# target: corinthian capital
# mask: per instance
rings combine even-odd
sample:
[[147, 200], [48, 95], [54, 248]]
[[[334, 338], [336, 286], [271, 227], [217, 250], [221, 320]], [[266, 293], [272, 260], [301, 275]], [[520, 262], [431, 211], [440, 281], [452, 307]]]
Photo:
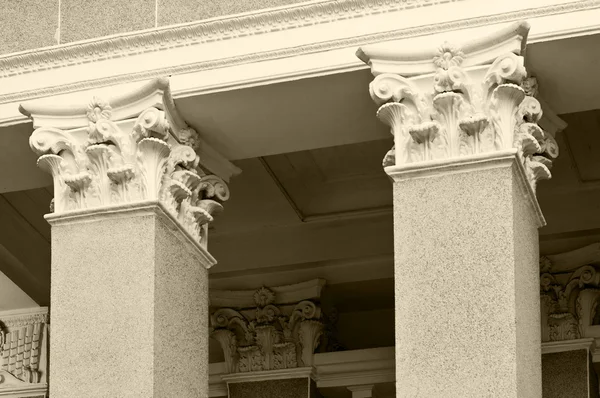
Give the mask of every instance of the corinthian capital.
[[374, 45], [359, 49], [357, 56], [371, 66], [375, 78], [370, 85], [371, 98], [379, 105], [377, 117], [390, 127], [395, 140], [394, 148], [384, 158], [383, 166], [416, 167], [418, 163], [436, 162], [467, 157], [478, 157], [497, 152], [515, 152], [534, 191], [539, 180], [549, 179], [552, 160], [558, 156], [558, 147], [553, 135], [538, 125], [543, 116], [542, 107], [537, 98], [537, 82], [528, 78], [522, 54], [529, 26], [522, 22], [493, 36], [459, 47], [446, 42], [433, 51], [410, 54], [388, 46]]
[[32, 118], [35, 130], [30, 138], [30, 147], [39, 155], [38, 166], [52, 175], [54, 183], [53, 212], [58, 214], [130, 203], [154, 201], [161, 203], [200, 244], [206, 244], [206, 226], [222, 208], [222, 204], [230, 197], [227, 182], [232, 175], [239, 173], [238, 169], [205, 144], [194, 129], [187, 125], [175, 108], [166, 79], [157, 79], [137, 91], [109, 100], [93, 96], [86, 105], [57, 108], [34, 102], [22, 105], [21, 111]]

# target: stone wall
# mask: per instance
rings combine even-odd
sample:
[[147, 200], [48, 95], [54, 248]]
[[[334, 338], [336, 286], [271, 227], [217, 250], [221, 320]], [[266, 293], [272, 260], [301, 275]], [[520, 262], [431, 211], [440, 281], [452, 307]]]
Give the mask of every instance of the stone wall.
[[300, 2], [299, 0], [129, 0], [105, 0], [100, 2], [76, 0], [0, 0], [0, 55], [49, 46], [111, 35], [212, 18], [262, 9], [287, 5]]
[[[277, 7], [283, 7], [307, 2], [300, 0], [113, 0], [95, 1], [73, 0], [0, 0], [0, 56], [28, 50], [131, 32], [158, 28], [166, 26], [229, 16]], [[460, 0], [394, 0], [390, 1], [378, 0], [322, 0], [309, 3], [342, 4], [348, 9], [357, 10], [363, 9], [367, 3], [407, 9], [451, 2]], [[321, 10], [319, 16], [330, 12]]]

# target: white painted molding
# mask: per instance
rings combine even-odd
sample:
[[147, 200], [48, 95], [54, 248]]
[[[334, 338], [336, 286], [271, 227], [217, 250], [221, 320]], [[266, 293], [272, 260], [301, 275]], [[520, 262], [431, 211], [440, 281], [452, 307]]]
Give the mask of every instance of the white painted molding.
[[[550, 40], [600, 32], [600, 0], [535, 0], [526, 4], [522, 1], [488, 2], [473, 0], [427, 2], [428, 7], [419, 7], [420, 1], [381, 1], [347, 0], [304, 4], [254, 12], [243, 15], [114, 36], [0, 57], [0, 69], [4, 75], [0, 89], [0, 125], [24, 122], [15, 109], [15, 103], [32, 98], [65, 94], [171, 75], [175, 97], [187, 96], [354, 70], [365, 69], [354, 56], [357, 47], [370, 43], [446, 33], [452, 31], [472, 35], [468, 30], [528, 19], [533, 27], [529, 42]], [[266, 33], [256, 34], [249, 21], [255, 21]]]
[[[432, 60], [439, 55], [437, 47], [427, 48], [420, 48], [417, 52], [412, 49], [406, 50], [387, 43], [378, 43], [359, 48], [356, 54], [359, 59], [371, 67], [371, 72], [376, 76], [385, 73], [399, 74], [405, 77], [430, 73], [435, 73], [438, 67]], [[525, 50], [530, 25], [525, 22], [519, 22], [508, 26], [492, 34], [477, 38], [459, 46], [464, 56], [464, 60], [460, 66], [464, 68], [486, 64], [491, 64], [495, 59], [508, 53], [523, 54]]]
[[584, 349], [590, 352], [596, 351], [596, 339], [592, 338], [583, 338], [581, 339], [560, 341], [554, 342], [546, 342], [542, 343], [542, 354], [548, 354], [555, 353], [578, 350]]
[[96, 62], [112, 58], [123, 57], [218, 41], [224, 41], [249, 36], [261, 35], [313, 25], [329, 24], [338, 21], [394, 12], [420, 7], [427, 7], [466, 0], [394, 0], [390, 1], [376, 0], [329, 0], [327, 1], [315, 1], [264, 10], [259, 10], [237, 15], [231, 15], [200, 21], [136, 32], [130, 32], [118, 35], [32, 50], [0, 56], [0, 78], [20, 74], [24, 74], [89, 62]]
[[291, 369], [284, 372], [280, 371], [272, 372], [257, 372], [250, 374], [225, 375], [225, 363], [215, 363], [209, 365], [209, 397], [227, 396], [222, 394], [226, 389], [226, 382], [239, 381], [255, 381], [271, 379], [282, 374], [282, 378], [311, 376], [316, 382], [318, 388], [335, 387], [350, 387], [348, 386], [388, 383], [395, 381], [395, 347], [378, 348], [315, 354], [313, 367]]

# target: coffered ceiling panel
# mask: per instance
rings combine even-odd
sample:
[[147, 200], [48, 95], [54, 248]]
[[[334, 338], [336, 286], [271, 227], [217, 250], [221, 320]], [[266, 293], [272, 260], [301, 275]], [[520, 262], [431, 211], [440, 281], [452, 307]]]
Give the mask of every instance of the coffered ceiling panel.
[[315, 217], [341, 213], [390, 208], [392, 197], [391, 193], [392, 185], [382, 168], [382, 159], [393, 144], [390, 139], [290, 153], [264, 157], [263, 162], [301, 218]]

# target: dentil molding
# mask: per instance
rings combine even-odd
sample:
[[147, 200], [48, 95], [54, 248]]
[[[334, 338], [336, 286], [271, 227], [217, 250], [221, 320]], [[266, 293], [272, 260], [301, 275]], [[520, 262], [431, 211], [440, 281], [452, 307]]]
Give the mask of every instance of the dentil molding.
[[[275, 82], [359, 69], [361, 64], [344, 57], [340, 61], [323, 60], [326, 64], [315, 67], [313, 61], [296, 62], [293, 72], [279, 70], [277, 65], [259, 78], [253, 76], [253, 63], [303, 56], [353, 48], [364, 44], [415, 37], [509, 22], [517, 20], [549, 17], [569, 13], [579, 13], [599, 9], [600, 0], [578, 0], [572, 1], [548, 0], [527, 8], [517, 2], [502, 3], [502, 7], [474, 7], [464, 0], [346, 0], [307, 3], [149, 30], [122, 34], [80, 42], [0, 56], [0, 79], [6, 79], [7, 83], [0, 87], [0, 105], [34, 98], [68, 93], [170, 75], [179, 75], [247, 65], [241, 72], [235, 72], [236, 82], [208, 79], [211, 83], [196, 84], [186, 80], [178, 94], [192, 95], [202, 92], [243, 87], [261, 82]], [[539, 40], [548, 40], [598, 32], [600, 25], [543, 21], [536, 36]], [[456, 8], [455, 13], [439, 13], [435, 21], [424, 20], [425, 13], [414, 19], [407, 13], [449, 6]], [[214, 44], [224, 40], [236, 40], [229, 47], [231, 51], [215, 51]], [[23, 80], [17, 77], [45, 71], [39, 78]], [[346, 23], [362, 17], [363, 23], [351, 25], [357, 29], [346, 29]], [[11, 114], [2, 122], [8, 124], [23, 121]], [[76, 69], [75, 73], [66, 75], [59, 71], [65, 68]], [[118, 74], [107, 74], [102, 70], [120, 70]], [[101, 68], [96, 65], [101, 61], [112, 68]], [[124, 57], [129, 59], [126, 70], [122, 68]], [[282, 32], [289, 32], [292, 37], [281, 38]], [[194, 50], [178, 51], [192, 46]], [[306, 70], [307, 62], [314, 66]], [[569, 21], [578, 19], [574, 15]], [[199, 56], [185, 56], [193, 53]]]
[[529, 27], [528, 23], [518, 23], [492, 36], [479, 39], [462, 47], [445, 42], [436, 51], [412, 53], [380, 45], [367, 46], [358, 50], [357, 56], [370, 66], [375, 78], [370, 85], [371, 98], [379, 105], [377, 117], [391, 128], [395, 144], [382, 161], [384, 167], [393, 167], [394, 171], [428, 164], [503, 152], [515, 149], [534, 193], [538, 180], [549, 179], [552, 160], [558, 156], [558, 146], [553, 136], [542, 129], [538, 124], [543, 114], [537, 95], [537, 81], [528, 78], [524, 65], [523, 53]]
[[89, 104], [58, 108], [29, 102], [22, 105], [22, 112], [32, 118], [35, 130], [30, 138], [31, 149], [39, 155], [38, 166], [53, 175], [54, 186], [53, 213], [59, 215], [81, 210], [152, 201], [161, 202], [166, 209], [202, 246], [206, 247], [207, 224], [223, 209], [222, 203], [229, 199], [228, 179], [241, 171], [203, 142], [196, 131], [186, 124], [176, 110], [170, 94], [168, 80], [156, 79], [139, 90], [108, 101], [97, 97], [91, 98]]
[[0, 78], [78, 64], [151, 52], [161, 51], [179, 47], [212, 42], [303, 27], [309, 25], [327, 24], [340, 20], [359, 18], [366, 16], [440, 4], [464, 1], [460, 0], [331, 0], [282, 7], [266, 11], [262, 10], [235, 16], [230, 16], [160, 28], [152, 30], [125, 34], [107, 38], [63, 45], [63, 46], [32, 50], [0, 57]]
[[37, 396], [46, 397], [48, 379], [47, 344], [48, 322], [48, 310], [45, 306], [28, 310], [17, 310], [0, 312], [0, 396], [27, 397]]

